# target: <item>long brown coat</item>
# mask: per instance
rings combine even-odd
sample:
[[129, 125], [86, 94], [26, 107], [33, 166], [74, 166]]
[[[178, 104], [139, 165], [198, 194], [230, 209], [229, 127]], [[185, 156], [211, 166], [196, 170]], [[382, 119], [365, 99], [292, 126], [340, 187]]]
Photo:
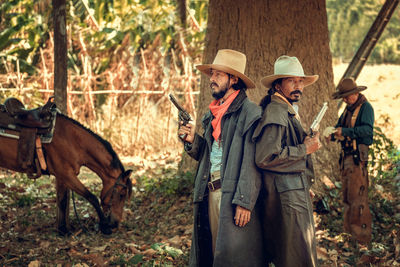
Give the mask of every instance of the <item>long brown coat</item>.
[[260, 195], [263, 205], [262, 211], [263, 223], [263, 229], [267, 253], [277, 267], [289, 267], [296, 266], [301, 267], [316, 266], [317, 262], [312, 207], [309, 192], [310, 183], [313, 179], [313, 170], [310, 157], [306, 155], [306, 148], [303, 142], [306, 134], [300, 123], [295, 117], [295, 110], [277, 96], [272, 96], [271, 102], [266, 108], [253, 136], [256, 143], [256, 154], [255, 158], [257, 166], [263, 170], [263, 186]]
[[[187, 153], [199, 162], [195, 178], [194, 199], [194, 226], [190, 259], [190, 266], [225, 266], [229, 267], [248, 266], [265, 266], [263, 251], [261, 227], [256, 203], [261, 185], [261, 175], [254, 162], [255, 146], [251, 139], [255, 126], [256, 121], [261, 117], [261, 109], [247, 98], [245, 91], [241, 91], [232, 103], [223, 117], [221, 125], [221, 140], [223, 151], [221, 171], [222, 187], [222, 192], [218, 234], [216, 244], [215, 256], [213, 260], [211, 237], [208, 218], [208, 191], [206, 186], [210, 175], [210, 153], [213, 140], [211, 122], [214, 116], [209, 112], [201, 119], [204, 132], [203, 136], [196, 135], [191, 148], [186, 147]], [[234, 215], [237, 204], [252, 211], [250, 222], [244, 227], [239, 227], [234, 224]]]

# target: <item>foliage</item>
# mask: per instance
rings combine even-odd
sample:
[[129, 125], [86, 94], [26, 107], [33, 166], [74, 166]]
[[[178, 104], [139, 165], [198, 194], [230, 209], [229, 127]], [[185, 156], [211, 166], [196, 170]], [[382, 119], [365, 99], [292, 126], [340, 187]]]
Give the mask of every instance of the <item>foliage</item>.
[[193, 183], [193, 174], [189, 172], [180, 174], [176, 173], [176, 170], [172, 169], [161, 169], [158, 173], [154, 174], [159, 178], [155, 179], [151, 177], [145, 176], [138, 177], [137, 180], [138, 186], [144, 191], [152, 194], [170, 196], [179, 195], [177, 196], [189, 195], [192, 193]]
[[[47, 8], [51, 2], [50, 0], [41, 0], [37, 1], [27, 0], [15, 0], [11, 1], [4, 1], [0, 5], [0, 63], [7, 62], [12, 62], [15, 68], [19, 65], [21, 70], [31, 75], [35, 72], [40, 54], [39, 50], [44, 44], [49, 37], [49, 23], [51, 15], [51, 9]], [[0, 74], [5, 72], [3, 63], [0, 66]]]
[[[172, 92], [182, 95], [185, 108], [195, 116], [196, 99], [193, 95], [193, 91], [198, 91], [199, 76], [193, 66], [201, 62], [207, 18], [208, 1], [198, 0], [187, 1], [188, 23], [186, 29], [182, 27], [175, 11], [177, 3], [173, 0], [132, 0], [116, 1], [94, 0], [66, 0], [68, 55], [68, 115], [85, 125], [109, 141], [119, 153], [144, 157], [161, 149], [173, 149], [179, 142], [176, 137], [176, 112], [170, 108], [167, 93]], [[21, 48], [29, 34], [25, 26], [14, 34], [20, 41], [6, 46], [0, 50], [0, 54], [5, 60], [0, 62], [0, 87], [5, 88], [5, 94], [0, 94], [0, 101], [11, 96], [17, 97], [29, 108], [34, 108], [46, 101], [53, 89], [54, 52], [52, 33], [51, 0], [16, 0], [1, 5], [3, 11], [0, 15], [1, 24], [0, 35], [5, 34], [12, 25], [14, 13], [32, 19], [29, 24], [32, 29], [37, 24], [43, 25], [35, 34], [41, 37], [42, 44], [28, 54], [26, 61], [34, 72], [29, 71], [21, 62], [10, 58], [12, 50]], [[47, 19], [36, 20], [35, 14], [42, 9], [44, 5], [47, 13], [42, 13]]]
[[[130, 0], [116, 1], [94, 0], [72, 0], [67, 2], [67, 25], [70, 31], [69, 40], [68, 62], [70, 70], [81, 73], [85, 62], [81, 56], [82, 52], [88, 53], [95, 60], [92, 69], [98, 74], [106, 70], [115, 59], [116, 52], [124, 46], [124, 41], [129, 43], [129, 52], [134, 58], [133, 64], [140, 62], [142, 50], [146, 50], [155, 42], [159, 42], [159, 49], [172, 60], [174, 50], [182, 50], [181, 38], [185, 40], [189, 55], [194, 58], [200, 57], [203, 49], [207, 17], [208, 0], [190, 0], [188, 4], [188, 27], [184, 29], [179, 20], [179, 16], [176, 12], [178, 4], [173, 0]], [[15, 0], [3, 2], [0, 6], [0, 61], [12, 62], [17, 69], [17, 61], [21, 71], [26, 72], [30, 75], [34, 74], [41, 56], [40, 49], [45, 47], [52, 30], [51, 5], [51, 0]], [[383, 4], [383, 1], [369, 0], [326, 0], [331, 49], [334, 57], [347, 61], [351, 59], [360, 44]], [[400, 34], [400, 14], [396, 11], [393, 16], [371, 56], [370, 62], [381, 63], [397, 63], [400, 58], [399, 38]], [[6, 73], [5, 67], [1, 65], [0, 72]], [[86, 44], [83, 48], [82, 41]]]
[[140, 264], [140, 266], [147, 267], [159, 266], [160, 267], [170, 267], [175, 266], [171, 263], [171, 259], [176, 260], [180, 258], [183, 254], [182, 250], [172, 247], [162, 243], [156, 243], [151, 245], [151, 249], [154, 250], [154, 255], [157, 259], [147, 260], [149, 261], [144, 260], [143, 254], [138, 254], [132, 257], [127, 257], [122, 254], [117, 257], [108, 264], [114, 265], [125, 266], [123, 265], [132, 266], [136, 266]]
[[378, 127], [374, 127], [374, 138], [373, 143], [370, 147], [369, 152], [369, 173], [371, 173], [374, 178], [372, 181], [373, 183], [380, 180], [393, 179], [400, 169], [399, 166], [396, 166], [397, 162], [400, 162], [400, 156], [396, 146], [394, 145], [393, 141], [386, 137], [382, 130]]
[[[330, 33], [330, 44], [333, 57], [345, 61], [351, 60], [355, 53], [375, 19], [383, 5], [384, 1], [370, 0], [326, 0], [328, 19], [328, 25]], [[400, 39], [400, 14], [395, 11], [392, 17], [371, 55], [368, 62], [377, 63], [398, 63], [400, 59], [400, 48], [399, 43]]]
[[[198, 57], [202, 51], [207, 13], [207, 1], [194, 0], [189, 2], [190, 25], [196, 26], [182, 29], [176, 11], [176, 2], [172, 0], [130, 0], [116, 1], [94, 0], [72, 0], [67, 2], [67, 25], [69, 32], [69, 49], [68, 54], [69, 60], [68, 67], [73, 71], [81, 72], [84, 64], [80, 55], [83, 51], [89, 53], [91, 57], [98, 59], [92, 67], [96, 73], [100, 73], [107, 69], [115, 56], [115, 52], [123, 46], [124, 40], [129, 40], [131, 56], [135, 56], [135, 63], [139, 63], [141, 56], [141, 50], [146, 49], [160, 39], [160, 49], [171, 57], [171, 50], [181, 49], [178, 41], [183, 38], [187, 41], [188, 51], [194, 57]], [[37, 63], [40, 56], [40, 50], [49, 39], [52, 30], [51, 9], [47, 7], [52, 5], [50, 0], [12, 0], [0, 4], [0, 58], [4, 61], [13, 62], [15, 67], [18, 59], [21, 71], [27, 72], [31, 75], [35, 73]], [[0, 72], [6, 72], [3, 66]], [[83, 41], [88, 46], [82, 47]]]

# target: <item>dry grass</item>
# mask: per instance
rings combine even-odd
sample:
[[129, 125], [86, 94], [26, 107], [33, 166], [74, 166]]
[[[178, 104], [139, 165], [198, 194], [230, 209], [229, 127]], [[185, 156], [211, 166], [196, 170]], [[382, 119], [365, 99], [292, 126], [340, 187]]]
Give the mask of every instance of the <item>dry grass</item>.
[[[199, 78], [192, 67], [201, 60], [190, 57], [183, 39], [180, 39], [180, 48], [167, 55], [161, 48], [159, 41], [153, 42], [152, 47], [140, 51], [140, 55], [131, 54], [130, 49], [129, 38], [125, 38], [121, 46], [109, 56], [112, 58], [109, 69], [97, 75], [94, 70], [99, 64], [100, 59], [90, 56], [82, 37], [70, 44], [70, 46], [78, 47], [81, 52], [80, 57], [81, 66], [75, 66], [68, 74], [68, 115], [77, 120], [110, 141], [119, 153], [126, 156], [148, 157], [155, 153], [172, 153], [182, 148], [176, 136], [177, 124], [177, 110], [169, 103], [168, 94], [173, 92], [184, 108], [195, 116], [195, 95], [199, 85]], [[48, 71], [53, 69], [53, 45], [51, 37], [46, 48], [42, 51], [38, 75], [30, 78], [20, 73], [17, 65], [16, 72], [11, 64], [5, 63], [8, 68], [8, 74], [0, 76], [0, 88], [15, 88], [10, 91], [5, 91], [1, 98], [12, 96], [19, 98], [28, 107], [32, 108], [42, 103], [50, 96], [53, 85], [53, 74]], [[39, 89], [51, 90], [40, 94]], [[104, 90], [108, 94], [101, 94]]]
[[[197, 95], [193, 93], [199, 90], [199, 76], [193, 71], [193, 65], [199, 63], [199, 59], [191, 59], [184, 47], [169, 58], [160, 50], [156, 41], [151, 49], [141, 51], [140, 62], [133, 62], [135, 57], [129, 53], [129, 44], [127, 39], [123, 46], [116, 54], [110, 69], [99, 75], [94, 74], [91, 66], [97, 65], [96, 60], [83, 53], [82, 58], [85, 63], [80, 74], [70, 71], [68, 87], [69, 91], [82, 92], [83, 94], [68, 94], [68, 111], [70, 116], [84, 124], [111, 142], [120, 155], [136, 158], [150, 158], [155, 154], [170, 155], [178, 155], [182, 148], [176, 136], [177, 124], [177, 110], [169, 103], [168, 96], [170, 92], [177, 94], [179, 100], [190, 113], [195, 115], [195, 106]], [[376, 119], [375, 123], [383, 129], [386, 135], [400, 146], [400, 122], [396, 120], [400, 115], [400, 111], [398, 107], [400, 95], [400, 78], [396, 74], [400, 72], [400, 66], [392, 65], [377, 65], [373, 66], [365, 66], [357, 81], [361, 85], [366, 85], [370, 89], [363, 91], [374, 107]], [[53, 43], [49, 42], [48, 46], [42, 53], [39, 76], [30, 78], [20, 73], [9, 66], [9, 73], [0, 77], [0, 88], [17, 88], [11, 92], [3, 93], [3, 97], [12, 95], [21, 99], [27, 106], [32, 107], [36, 106], [46, 99], [52, 93], [39, 93], [38, 88], [51, 89], [53, 77], [49, 70], [53, 70], [52, 51]], [[346, 64], [334, 65], [335, 85], [345, 71]], [[101, 95], [90, 92], [106, 90], [112, 93]], [[25, 91], [21, 89], [29, 87], [35, 90]], [[85, 51], [83, 42], [78, 44]], [[116, 93], [121, 92], [130, 91], [130, 93]]]

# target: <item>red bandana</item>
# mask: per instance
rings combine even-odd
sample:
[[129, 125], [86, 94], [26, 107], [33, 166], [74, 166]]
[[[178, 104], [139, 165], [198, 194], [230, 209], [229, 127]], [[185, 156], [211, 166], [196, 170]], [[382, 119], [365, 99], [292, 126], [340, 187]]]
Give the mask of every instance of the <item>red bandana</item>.
[[211, 123], [213, 128], [213, 132], [212, 134], [215, 140], [219, 140], [221, 132], [221, 120], [223, 116], [226, 112], [230, 105], [236, 97], [239, 94], [240, 90], [237, 90], [229, 96], [226, 100], [226, 101], [221, 104], [220, 105], [220, 100], [214, 100], [209, 106], [210, 110], [214, 117], [214, 118]]

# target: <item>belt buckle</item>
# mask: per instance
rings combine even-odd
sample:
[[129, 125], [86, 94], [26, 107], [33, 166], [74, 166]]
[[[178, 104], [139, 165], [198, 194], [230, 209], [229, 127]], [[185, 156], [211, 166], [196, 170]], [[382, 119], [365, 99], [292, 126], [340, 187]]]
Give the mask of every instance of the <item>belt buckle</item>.
[[212, 182], [208, 182], [208, 187], [211, 191], [215, 191], [215, 188], [213, 183]]

